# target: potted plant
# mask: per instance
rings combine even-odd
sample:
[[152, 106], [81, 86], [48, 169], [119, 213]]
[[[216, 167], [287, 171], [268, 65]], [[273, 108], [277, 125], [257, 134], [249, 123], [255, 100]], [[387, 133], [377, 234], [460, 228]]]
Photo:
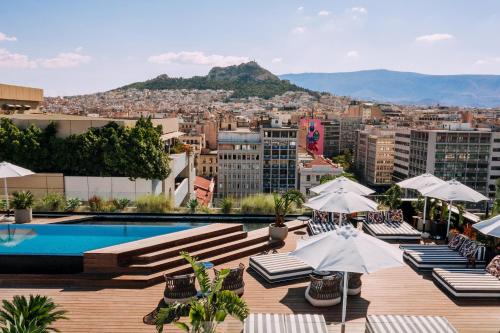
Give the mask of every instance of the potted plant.
[[15, 210], [14, 214], [16, 223], [29, 223], [32, 219], [32, 207], [34, 202], [34, 198], [33, 194], [29, 191], [17, 191], [13, 193], [13, 197], [12, 204]]
[[291, 189], [283, 194], [274, 193], [273, 198], [274, 198], [275, 222], [269, 225], [269, 234], [271, 239], [276, 240], [284, 240], [287, 236], [288, 232], [288, 228], [285, 224], [285, 218], [292, 209], [294, 204], [300, 206], [304, 203], [305, 199], [304, 195], [299, 191], [295, 189]]
[[[179, 303], [169, 304], [164, 307], [160, 308], [156, 317], [156, 327], [158, 332], [162, 332], [165, 324], [172, 323], [183, 331], [193, 333], [216, 333], [219, 324], [223, 322], [228, 315], [242, 321], [248, 316], [249, 310], [245, 301], [238, 296], [233, 291], [225, 290], [221, 290], [223, 281], [231, 271], [228, 269], [222, 269], [218, 275], [211, 281], [204, 265], [198, 262], [186, 252], [181, 252], [181, 256], [191, 265], [199, 285], [201, 298], [193, 298], [189, 303]], [[181, 322], [181, 317], [187, 317], [187, 322]]]

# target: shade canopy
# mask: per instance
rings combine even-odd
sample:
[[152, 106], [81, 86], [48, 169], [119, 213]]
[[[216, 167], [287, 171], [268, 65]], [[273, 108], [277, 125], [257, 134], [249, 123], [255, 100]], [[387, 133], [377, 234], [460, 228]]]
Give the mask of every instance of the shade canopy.
[[5, 178], [20, 177], [34, 174], [35, 173], [29, 170], [4, 161], [0, 163], [0, 178]]
[[407, 179], [397, 183], [398, 186], [402, 188], [411, 189], [416, 190], [420, 192], [428, 190], [436, 185], [445, 183], [445, 181], [429, 173], [425, 173], [415, 177]]
[[337, 189], [336, 191], [329, 193], [324, 193], [310, 199], [303, 205], [305, 206], [318, 211], [327, 212], [344, 213], [348, 214], [352, 213], [370, 211], [376, 211], [378, 207], [377, 203], [358, 194], [341, 189]]
[[343, 176], [341, 176], [332, 180], [320, 185], [314, 187], [309, 190], [312, 192], [318, 194], [335, 191], [339, 189], [343, 189], [350, 192], [356, 193], [362, 195], [369, 195], [375, 192], [369, 188], [362, 185], [358, 183]]
[[297, 249], [289, 254], [301, 259], [307, 264], [317, 270], [326, 271], [344, 271], [343, 286], [342, 325], [345, 324], [347, 309], [347, 296], [349, 273], [371, 273], [382, 269], [395, 267], [404, 266], [403, 253], [398, 247], [389, 244], [383, 241], [359, 231], [350, 226], [345, 226], [333, 231], [318, 235], [298, 242]]
[[474, 224], [473, 228], [485, 235], [487, 235], [495, 237], [500, 238], [500, 215], [491, 218]]
[[425, 191], [421, 192], [424, 196], [431, 197], [439, 199], [446, 201], [452, 201], [481, 202], [479, 201], [489, 200], [487, 197], [480, 193], [465, 185], [454, 179], [446, 182], [442, 184], [438, 184]]
[[329, 271], [342, 271], [360, 273], [370, 273], [387, 268], [403, 266], [404, 262], [402, 256], [403, 252], [397, 247], [359, 231], [351, 226], [345, 226], [336, 230], [315, 236], [305, 240], [299, 240], [296, 251], [291, 252], [291, 255], [296, 256], [315, 269]]

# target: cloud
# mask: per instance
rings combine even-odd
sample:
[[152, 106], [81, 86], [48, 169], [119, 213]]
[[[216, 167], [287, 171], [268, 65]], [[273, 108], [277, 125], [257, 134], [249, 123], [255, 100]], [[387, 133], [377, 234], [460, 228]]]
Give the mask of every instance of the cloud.
[[297, 26], [299, 27], [295, 27], [292, 31], [292, 33], [297, 34], [301, 34], [305, 33], [306, 29], [306, 28], [302, 26]]
[[301, 6], [297, 8], [297, 11], [302, 11], [305, 9], [303, 8], [305, 7]]
[[90, 56], [83, 55], [78, 53], [70, 52], [65, 53], [59, 53], [56, 57], [52, 58], [38, 60], [38, 61], [42, 67], [50, 69], [67, 68], [77, 67], [78, 66], [90, 62], [91, 58]]
[[487, 65], [496, 64], [500, 64], [500, 57], [489, 57], [491, 58], [480, 59], [478, 60], [473, 64], [478, 65]]
[[318, 16], [326, 16], [330, 15], [330, 12], [325, 10], [322, 10], [318, 12]]
[[272, 59], [272, 63], [281, 63], [283, 59], [279, 57], [274, 58]]
[[350, 7], [350, 12], [351, 12], [355, 14], [367, 14], [368, 12], [366, 8], [362, 7], [352, 7], [351, 9]]
[[0, 42], [5, 41], [17, 41], [17, 38], [14, 36], [9, 36], [4, 33], [0, 32]]
[[78, 46], [74, 51], [80, 53], [78, 52], [82, 52], [83, 51], [83, 47], [82, 46]]
[[0, 49], [0, 68], [12, 68], [16, 69], [33, 68], [37, 68], [37, 63], [34, 61], [29, 59], [27, 55], [12, 53], [5, 49]]
[[347, 51], [346, 57], [353, 59], [358, 58], [359, 58], [360, 55], [358, 51], [352, 50], [348, 52]]
[[452, 39], [455, 37], [453, 35], [446, 33], [434, 33], [436, 34], [432, 34], [419, 36], [416, 39], [417, 42], [424, 42], [431, 43], [448, 40]]
[[148, 58], [148, 62], [158, 64], [169, 64], [173, 63], [184, 64], [206, 65], [215, 66], [227, 66], [240, 64], [249, 61], [249, 57], [231, 56], [226, 56], [214, 54], [211, 55], [207, 55], [202, 52], [198, 51], [183, 51], [179, 52], [170, 52], [151, 56]]

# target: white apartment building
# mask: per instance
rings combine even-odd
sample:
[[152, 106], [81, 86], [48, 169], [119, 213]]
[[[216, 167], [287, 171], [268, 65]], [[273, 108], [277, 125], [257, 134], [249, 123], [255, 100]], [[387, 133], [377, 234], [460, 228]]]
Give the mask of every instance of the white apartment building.
[[303, 162], [299, 164], [299, 190], [305, 195], [309, 197], [311, 195], [310, 188], [320, 185], [320, 181], [321, 177], [325, 176], [330, 175], [334, 176], [342, 174], [343, 168], [339, 165], [332, 163], [332, 161], [321, 156], [318, 156], [312, 160]]

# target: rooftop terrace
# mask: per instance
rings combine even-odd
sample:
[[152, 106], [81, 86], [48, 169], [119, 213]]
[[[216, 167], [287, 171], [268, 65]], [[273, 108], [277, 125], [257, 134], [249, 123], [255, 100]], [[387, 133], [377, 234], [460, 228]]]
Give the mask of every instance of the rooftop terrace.
[[[445, 316], [461, 333], [470, 332], [498, 333], [500, 328], [500, 301], [478, 302], [471, 301], [455, 302], [449, 296], [439, 289], [429, 277], [420, 275], [408, 266], [390, 269], [363, 276], [363, 288], [360, 296], [353, 296], [348, 299], [348, 308], [346, 332], [363, 333], [366, 314], [404, 314]], [[126, 333], [155, 332], [154, 327], [142, 324], [142, 317], [155, 308], [162, 295], [163, 283], [143, 289], [107, 289], [77, 287], [66, 284], [61, 285], [21, 287], [10, 281], [6, 287], [0, 277], [0, 293], [2, 297], [8, 299], [17, 294], [43, 294], [51, 297], [68, 311], [69, 320], [57, 322], [57, 327], [63, 332], [109, 332]], [[266, 283], [252, 272], [247, 270], [245, 274], [246, 289], [244, 299], [248, 302], [251, 312], [298, 313], [323, 313], [329, 325], [330, 332], [340, 332], [341, 305], [322, 309], [314, 308], [307, 303], [304, 297], [307, 281], [271, 285]], [[302, 230], [290, 233], [285, 245], [278, 252], [288, 251], [295, 248], [296, 240], [302, 237]], [[228, 333], [240, 333], [242, 326], [238, 321], [229, 320], [222, 331]], [[241, 260], [248, 268], [248, 257], [222, 265], [235, 267]], [[166, 332], [179, 332], [171, 327]]]

